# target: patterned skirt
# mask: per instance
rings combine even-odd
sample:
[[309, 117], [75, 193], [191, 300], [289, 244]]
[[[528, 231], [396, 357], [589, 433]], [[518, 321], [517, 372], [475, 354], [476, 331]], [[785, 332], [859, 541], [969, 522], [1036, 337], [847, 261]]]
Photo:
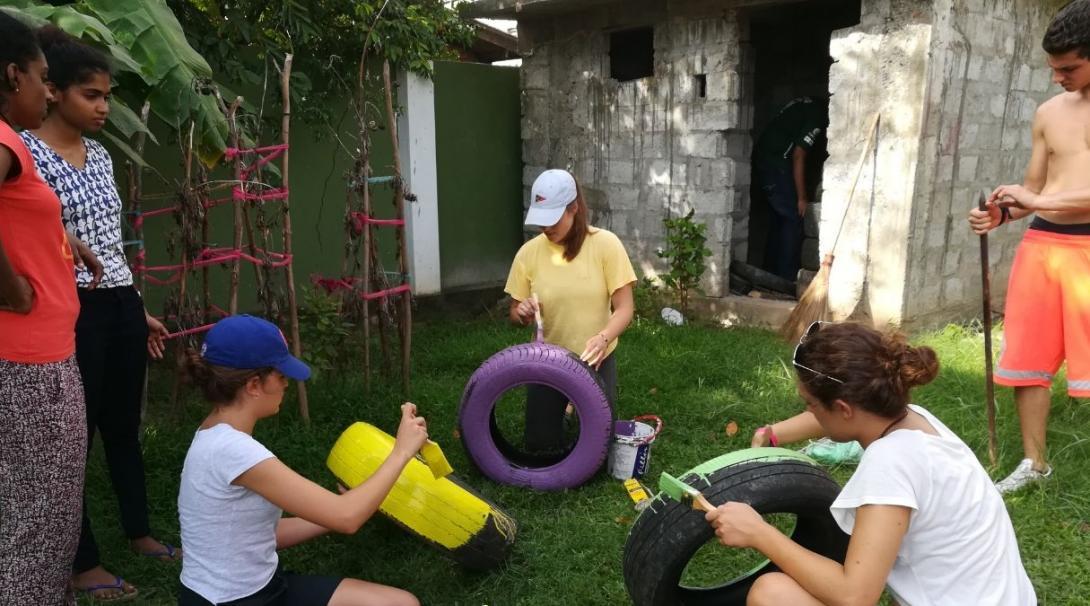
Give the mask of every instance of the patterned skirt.
[[0, 360], [0, 606], [33, 605], [50, 606], [75, 603], [68, 584], [80, 529], [86, 448], [86, 425], [83, 390], [77, 364], [73, 356], [62, 362], [43, 364], [24, 364]]

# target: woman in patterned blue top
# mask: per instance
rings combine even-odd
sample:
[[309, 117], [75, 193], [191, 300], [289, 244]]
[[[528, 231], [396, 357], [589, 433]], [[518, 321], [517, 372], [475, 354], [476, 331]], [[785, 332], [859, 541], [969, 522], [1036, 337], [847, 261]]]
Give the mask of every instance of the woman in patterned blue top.
[[[41, 128], [21, 134], [32, 154], [37, 170], [61, 199], [65, 226], [98, 255], [105, 273], [96, 288], [90, 272], [77, 270], [77, 283], [81, 309], [76, 328], [76, 354], [87, 402], [88, 449], [96, 427], [101, 435], [111, 479], [119, 501], [122, 525], [134, 551], [171, 562], [181, 557], [180, 551], [151, 537], [139, 429], [142, 394], [148, 354], [160, 359], [166, 331], [161, 323], [147, 314], [140, 294], [136, 290], [123, 248], [121, 225], [122, 203], [115, 183], [111, 156], [100, 143], [82, 136], [86, 132], [96, 132], [104, 126], [109, 110], [111, 71], [107, 59], [98, 51], [81, 43], [49, 25], [37, 34], [50, 68], [50, 86], [54, 101]], [[100, 600], [135, 598], [136, 589], [101, 566], [85, 505], [80, 540], [73, 569], [73, 585]]]

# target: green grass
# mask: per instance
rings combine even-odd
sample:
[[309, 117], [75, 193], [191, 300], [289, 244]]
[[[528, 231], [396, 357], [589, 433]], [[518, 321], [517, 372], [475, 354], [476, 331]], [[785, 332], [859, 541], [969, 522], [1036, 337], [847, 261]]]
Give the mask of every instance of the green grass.
[[[621, 572], [622, 549], [635, 512], [622, 485], [601, 474], [585, 487], [560, 493], [541, 493], [497, 485], [474, 470], [454, 434], [457, 409], [466, 380], [485, 358], [510, 345], [528, 340], [530, 334], [493, 320], [435, 318], [418, 323], [414, 335], [413, 399], [427, 418], [433, 438], [442, 444], [458, 475], [519, 520], [515, 551], [504, 569], [488, 574], [467, 574], [437, 551], [420, 544], [379, 515], [354, 536], [327, 536], [282, 553], [284, 564], [295, 571], [351, 576], [406, 588], [431, 605], [627, 604]], [[745, 447], [755, 427], [801, 410], [786, 364], [791, 350], [766, 331], [689, 326], [673, 328], [641, 320], [628, 331], [618, 351], [619, 385], [618, 418], [656, 412], [665, 420], [665, 429], [653, 448], [651, 478], [666, 470], [676, 475], [721, 453]], [[1090, 445], [1090, 410], [1059, 392], [1055, 397], [1048, 438], [1056, 476], [1046, 486], [1007, 499], [1026, 565], [1042, 604], [1083, 604], [1090, 593], [1090, 577], [1084, 573], [1090, 557]], [[398, 417], [400, 380], [377, 379], [368, 396], [355, 369], [334, 376], [319, 377], [311, 386], [312, 426], [302, 427], [289, 400], [280, 416], [260, 423], [255, 436], [290, 466], [327, 487], [335, 485], [323, 462], [338, 434], [354, 420], [366, 420], [392, 432]], [[144, 442], [153, 527], [160, 539], [178, 541], [176, 506], [178, 480], [185, 452], [204, 411], [193, 395], [175, 410], [168, 405], [172, 379], [167, 369], [157, 368], [152, 376]], [[917, 392], [915, 401], [930, 408], [986, 461], [987, 444], [983, 389], [982, 335], [957, 326], [914, 339], [937, 349], [944, 367], [937, 381]], [[144, 604], [173, 604], [179, 567], [131, 555], [116, 521], [116, 506], [100, 450], [96, 450], [88, 471], [91, 510], [105, 565], [139, 587]], [[728, 577], [757, 562], [755, 554], [733, 554], [724, 565], [725, 549], [703, 548], [687, 573], [698, 583]], [[1008, 472], [1022, 456], [1010, 390], [999, 389], [1000, 467], [993, 475]], [[724, 429], [733, 420], [741, 429], [731, 438]], [[843, 481], [852, 470], [838, 468], [833, 474]]]

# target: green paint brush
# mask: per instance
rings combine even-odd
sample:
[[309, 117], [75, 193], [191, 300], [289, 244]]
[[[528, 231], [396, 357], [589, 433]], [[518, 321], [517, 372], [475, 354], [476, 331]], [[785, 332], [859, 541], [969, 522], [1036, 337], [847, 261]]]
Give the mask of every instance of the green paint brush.
[[707, 500], [700, 491], [665, 472], [660, 475], [659, 489], [672, 498], [680, 502], [691, 501], [693, 509], [702, 510], [706, 512], [714, 511], [717, 508]]

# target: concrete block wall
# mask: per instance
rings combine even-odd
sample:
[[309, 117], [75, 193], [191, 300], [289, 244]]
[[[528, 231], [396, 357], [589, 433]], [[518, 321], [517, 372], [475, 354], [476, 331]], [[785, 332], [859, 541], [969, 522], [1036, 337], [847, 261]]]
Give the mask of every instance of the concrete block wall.
[[[696, 210], [695, 219], [707, 224], [708, 246], [712, 251], [703, 287], [710, 296], [726, 295], [733, 236], [748, 231], [735, 225], [748, 211], [751, 105], [742, 101], [743, 82], [742, 31], [734, 11], [724, 10], [724, 2], [632, 1], [554, 17], [520, 20], [523, 50], [523, 136], [524, 181], [527, 191], [538, 174], [549, 167], [569, 168], [581, 183], [591, 211], [591, 221], [620, 235], [641, 274], [653, 274], [665, 267], [655, 252], [664, 245], [663, 219]], [[620, 83], [610, 77], [609, 31], [640, 26], [654, 26], [654, 76]], [[697, 75], [705, 77], [706, 95], [699, 97]]]
[[[1031, 152], [1031, 127], [1037, 105], [1062, 90], [1053, 84], [1040, 42], [1051, 18], [1064, 1], [1038, 0], [935, 0], [933, 14], [935, 32], [932, 43], [925, 128], [920, 153], [922, 159], [915, 186], [920, 193], [913, 212], [905, 308], [905, 315], [913, 325], [928, 326], [959, 318], [979, 316], [981, 309], [979, 238], [967, 229], [966, 214], [975, 203], [976, 192], [1002, 183], [1021, 183]], [[992, 277], [993, 308], [1000, 309], [1013, 256], [1028, 220], [993, 231], [988, 238]]]
[[[835, 318], [870, 318], [876, 325], [901, 324], [906, 282], [908, 243], [911, 238], [909, 217], [917, 200], [915, 177], [919, 159], [919, 143], [923, 129], [926, 76], [932, 31], [929, 0], [863, 0], [860, 25], [834, 32], [831, 45], [830, 93], [829, 157], [824, 168], [820, 247], [822, 255], [832, 251], [835, 256], [829, 290], [830, 308]], [[871, 151], [864, 155], [876, 112], [883, 116], [877, 139], [877, 159]], [[852, 196], [852, 185], [858, 173], [858, 184]], [[842, 222], [843, 226], [839, 241], [835, 241]]]
[[[871, 318], [877, 325], [892, 324], [927, 327], [980, 315], [979, 239], [968, 230], [966, 218], [979, 190], [1021, 180], [1030, 155], [1030, 129], [1037, 105], [1055, 92], [1039, 41], [1060, 0], [863, 0], [861, 25], [835, 33], [832, 46], [831, 92], [830, 159], [826, 166], [821, 251], [830, 249], [870, 118], [876, 110], [882, 113], [877, 166], [868, 158], [838, 251], [830, 288], [830, 303], [836, 317]], [[1014, 252], [1025, 227], [1025, 223], [1003, 228], [989, 237], [994, 306], [999, 309]]]

